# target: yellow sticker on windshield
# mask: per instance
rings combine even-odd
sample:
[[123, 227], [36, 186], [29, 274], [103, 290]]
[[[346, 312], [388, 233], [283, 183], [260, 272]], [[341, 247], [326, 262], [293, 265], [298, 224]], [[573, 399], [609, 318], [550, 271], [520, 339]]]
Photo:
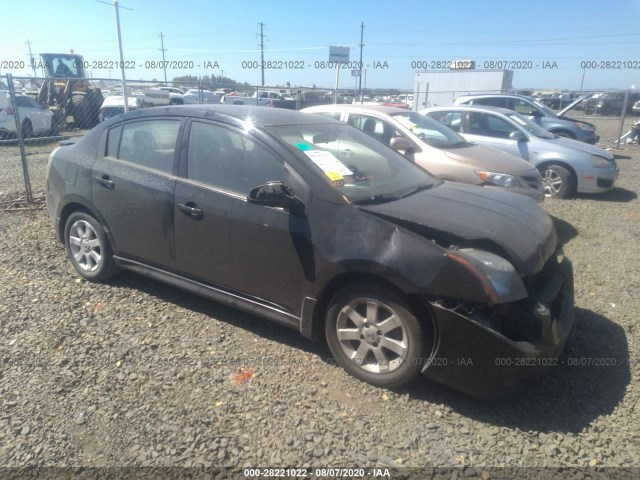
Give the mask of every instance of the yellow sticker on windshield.
[[343, 176], [340, 173], [332, 171], [328, 171], [330, 172], [325, 172], [325, 173], [330, 180], [335, 181], [343, 180]]

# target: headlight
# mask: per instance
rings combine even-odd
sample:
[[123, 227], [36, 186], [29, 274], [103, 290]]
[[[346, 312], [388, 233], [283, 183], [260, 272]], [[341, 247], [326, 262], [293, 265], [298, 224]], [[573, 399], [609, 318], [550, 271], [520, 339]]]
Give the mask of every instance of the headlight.
[[576, 122], [576, 126], [581, 129], [587, 131], [595, 131], [595, 128], [594, 128], [590, 125], [580, 122]]
[[446, 256], [458, 263], [473, 275], [480, 283], [491, 302], [495, 304], [515, 301], [528, 296], [527, 290], [512, 264], [504, 258], [489, 252], [472, 248], [463, 248], [461, 249], [447, 251]]
[[610, 161], [604, 157], [597, 155], [591, 155], [591, 160], [593, 169], [594, 168], [610, 168], [612, 165], [611, 161]]
[[507, 188], [519, 187], [520, 185], [517, 179], [513, 176], [508, 174], [498, 173], [483, 171], [476, 171], [475, 173], [483, 180], [492, 184]]

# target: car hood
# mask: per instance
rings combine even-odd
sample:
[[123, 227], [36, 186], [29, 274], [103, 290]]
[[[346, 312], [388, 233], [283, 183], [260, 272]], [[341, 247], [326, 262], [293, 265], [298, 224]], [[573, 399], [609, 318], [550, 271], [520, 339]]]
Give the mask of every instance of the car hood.
[[442, 244], [454, 244], [488, 249], [509, 259], [521, 275], [530, 275], [539, 271], [557, 246], [557, 235], [551, 219], [537, 203], [529, 197], [504, 190], [490, 190], [475, 186], [450, 182], [445, 182], [431, 189], [419, 192], [402, 199], [381, 204], [358, 206], [361, 210], [374, 214]]
[[451, 149], [440, 149], [450, 159], [497, 173], [519, 173], [531, 170], [533, 169], [532, 165], [521, 158], [506, 152], [482, 145], [470, 144], [471, 146]]
[[590, 155], [597, 155], [605, 158], [609, 160], [615, 159], [612, 153], [599, 147], [576, 140], [563, 137], [558, 137], [551, 139], [546, 139], [544, 140], [550, 142], [555, 146], [554, 150], [560, 152], [564, 151], [575, 154], [575, 149]]

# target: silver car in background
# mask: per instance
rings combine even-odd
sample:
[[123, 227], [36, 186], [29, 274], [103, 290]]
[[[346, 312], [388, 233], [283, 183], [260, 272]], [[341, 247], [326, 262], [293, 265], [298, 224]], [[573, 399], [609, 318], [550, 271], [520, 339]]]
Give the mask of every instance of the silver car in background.
[[521, 114], [551, 133], [590, 144], [595, 144], [600, 140], [596, 132], [596, 128], [593, 124], [563, 116], [562, 114], [566, 109], [558, 114], [545, 105], [533, 98], [521, 95], [499, 94], [486, 94], [482, 95], [463, 95], [454, 100], [453, 105], [474, 105], [489, 106], [509, 109]]
[[511, 110], [496, 107], [456, 105], [455, 106], [427, 108], [421, 113], [455, 130], [468, 140], [519, 156], [533, 164], [542, 174], [546, 196], [561, 198], [574, 192], [585, 193], [601, 193], [612, 189], [618, 176], [618, 168], [612, 154], [598, 147], [552, 134], [527, 118]]

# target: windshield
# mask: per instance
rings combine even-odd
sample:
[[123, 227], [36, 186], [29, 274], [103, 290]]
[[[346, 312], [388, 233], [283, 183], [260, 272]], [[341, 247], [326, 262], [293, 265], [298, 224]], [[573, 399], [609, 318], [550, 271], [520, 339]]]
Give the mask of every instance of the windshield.
[[415, 135], [427, 144], [437, 148], [454, 148], [468, 145], [468, 142], [460, 135], [451, 129], [432, 119], [416, 112], [407, 111], [405, 112], [399, 112], [390, 114], [390, 116], [407, 128]]
[[534, 122], [523, 116], [515, 112], [505, 114], [514, 122], [529, 133], [537, 137], [541, 138], [552, 139], [557, 137], [553, 134], [552, 134]]
[[552, 109], [540, 102], [536, 100], [533, 100], [533, 102], [539, 109], [544, 111], [547, 115], [554, 117], [558, 116], [557, 115]]
[[357, 129], [344, 124], [313, 124], [309, 125], [292, 125], [267, 127], [266, 129], [286, 143], [295, 151], [298, 157], [315, 168], [319, 174], [349, 201], [356, 203], [381, 203], [398, 199], [423, 189], [427, 189], [440, 182], [424, 170], [382, 143]]

